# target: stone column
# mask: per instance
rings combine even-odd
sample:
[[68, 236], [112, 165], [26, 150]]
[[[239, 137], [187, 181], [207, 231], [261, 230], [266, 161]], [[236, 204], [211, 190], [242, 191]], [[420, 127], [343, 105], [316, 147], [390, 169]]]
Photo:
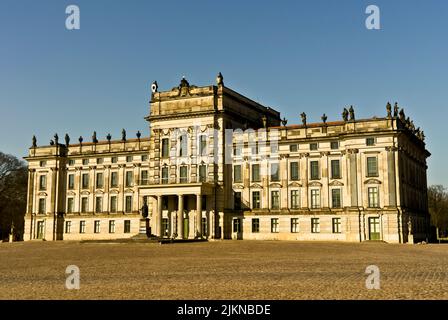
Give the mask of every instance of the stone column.
[[159, 237], [161, 237], [163, 236], [162, 219], [162, 197], [163, 196], [159, 195], [157, 197], [157, 217], [158, 233]]
[[202, 237], [202, 198], [201, 194], [197, 194], [196, 197], [196, 202], [197, 206], [196, 211], [196, 236], [201, 237]]
[[184, 212], [183, 203], [184, 205], [183, 199], [184, 201], [183, 195], [178, 195], [178, 201], [177, 220], [177, 229], [178, 239], [183, 239], [184, 237], [184, 223], [183, 210]]

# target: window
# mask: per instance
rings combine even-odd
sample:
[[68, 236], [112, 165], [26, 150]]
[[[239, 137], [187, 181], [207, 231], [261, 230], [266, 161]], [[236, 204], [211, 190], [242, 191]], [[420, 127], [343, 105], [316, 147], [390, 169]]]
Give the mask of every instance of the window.
[[339, 149], [339, 142], [337, 141], [332, 141], [330, 144], [330, 146], [332, 150], [336, 150]]
[[252, 181], [255, 182], [259, 182], [260, 180], [260, 165], [258, 164], [253, 164], [252, 167]]
[[271, 191], [271, 209], [278, 210], [280, 208], [279, 199], [279, 191]]
[[132, 212], [132, 196], [126, 196], [125, 199], [125, 212], [128, 213]]
[[234, 209], [236, 210], [240, 210], [241, 208], [242, 201], [241, 198], [241, 192], [235, 192], [234, 195]]
[[133, 161], [133, 156], [126, 156], [126, 162], [128, 162], [128, 163]]
[[83, 220], [81, 220], [80, 223], [79, 233], [83, 233], [81, 234], [85, 233], [85, 226], [86, 222]]
[[201, 221], [201, 228], [202, 234], [205, 238], [207, 235], [207, 218], [202, 218]]
[[111, 187], [117, 187], [118, 185], [118, 172], [111, 172]]
[[65, 224], [65, 233], [71, 233], [71, 221], [66, 221]]
[[167, 138], [163, 138], [162, 141], [162, 153], [161, 157], [164, 158], [170, 157], [169, 156], [169, 139]]
[[252, 144], [251, 142], [251, 154], [253, 155], [257, 155], [259, 152], [259, 144], [258, 146], [257, 142], [253, 142]]
[[291, 218], [291, 233], [298, 233], [299, 231], [299, 218]]
[[103, 164], [103, 160], [105, 159], [102, 158], [97, 158], [96, 161], [97, 164]]
[[236, 146], [234, 146], [233, 151], [234, 156], [241, 156], [242, 152], [242, 147], [238, 142]]
[[271, 233], [278, 233], [279, 231], [279, 219], [277, 218], [271, 218]]
[[341, 233], [341, 218], [332, 218], [332, 232], [335, 233]]
[[299, 163], [297, 162], [290, 162], [290, 179], [294, 181], [299, 180]]
[[310, 143], [309, 147], [311, 148], [309, 149], [313, 151], [318, 150], [318, 143]]
[[369, 146], [374, 146], [375, 144], [375, 138], [371, 137], [370, 138], [366, 138], [366, 145]]
[[320, 231], [320, 227], [319, 218], [311, 218], [311, 232], [314, 233], [319, 233]]
[[70, 159], [69, 162], [69, 166], [71, 166], [75, 165], [75, 160], [74, 159]]
[[236, 183], [240, 183], [242, 182], [241, 165], [234, 165], [234, 182]]
[[233, 232], [236, 233], [240, 233], [241, 231], [241, 222], [239, 218], [235, 218], [237, 219], [233, 219]]
[[100, 213], [102, 212], [102, 204], [103, 198], [100, 196], [99, 196], [95, 198], [95, 212]]
[[73, 213], [74, 211], [74, 198], [67, 198], [67, 213]]
[[320, 208], [320, 190], [318, 189], [312, 189], [311, 192], [311, 208], [314, 209]]
[[276, 142], [275, 144], [271, 144], [270, 147], [270, 151], [272, 156], [276, 155], [277, 153], [278, 155], [278, 145]]
[[253, 191], [252, 194], [252, 208], [255, 209], [259, 209], [260, 207], [260, 192], [258, 191]]
[[147, 185], [148, 183], [148, 170], [142, 170], [141, 173], [141, 180], [140, 184], [143, 185]]
[[115, 233], [115, 220], [110, 220], [109, 223], [109, 233]]
[[117, 211], [117, 196], [111, 196], [110, 201], [110, 212], [112, 213], [116, 213]]
[[338, 160], [331, 160], [331, 178], [334, 179], [340, 179], [341, 177], [340, 165], [340, 161]]
[[39, 178], [39, 190], [46, 190], [46, 175], [41, 175]]
[[167, 184], [169, 181], [169, 168], [167, 166], [163, 166], [165, 167], [162, 167], [162, 184]]
[[379, 207], [378, 190], [378, 188], [376, 187], [369, 187], [368, 190], [368, 206], [371, 208], [375, 208]]
[[111, 160], [112, 163], [117, 163], [118, 161], [118, 157], [112, 157]]
[[97, 173], [96, 176], [96, 188], [103, 188], [104, 184], [104, 180], [103, 173]]
[[168, 236], [169, 234], [169, 219], [167, 218], [162, 218], [162, 224], [163, 236]]
[[204, 135], [200, 135], [199, 140], [199, 155], [204, 156], [208, 155], [207, 154], [207, 142], [206, 138], [208, 138]]
[[83, 165], [88, 165], [89, 163], [89, 159], [83, 159], [82, 162]]
[[127, 171], [126, 174], [126, 187], [132, 187], [133, 185], [133, 172], [131, 171]]
[[69, 174], [68, 177], [68, 189], [71, 190], [75, 188], [75, 175], [73, 174]]
[[299, 207], [299, 190], [291, 190], [291, 209], [298, 209]]
[[199, 166], [199, 182], [206, 182], [206, 178], [207, 166], [204, 164], [200, 165]]
[[141, 155], [141, 161], [143, 162], [148, 161], [148, 155]]
[[271, 166], [271, 173], [270, 175], [271, 181], [278, 181], [280, 180], [279, 175], [279, 164], [277, 163], [272, 163]]
[[333, 189], [331, 190], [332, 198], [332, 208], [341, 208], [341, 189]]
[[180, 157], [187, 156], [187, 137], [184, 133], [184, 135], [180, 136], [179, 141], [179, 155]]
[[131, 229], [131, 221], [129, 220], [124, 220], [124, 233], [130, 233]]
[[187, 171], [187, 166], [180, 166], [180, 183], [187, 183], [188, 181]]
[[377, 157], [367, 157], [367, 176], [370, 177], [377, 177], [378, 175]]
[[99, 220], [95, 220], [94, 223], [94, 233], [100, 233], [100, 222]]
[[258, 233], [260, 229], [260, 223], [258, 218], [253, 218], [252, 221], [252, 233]]
[[290, 152], [297, 152], [298, 150], [298, 145], [296, 144], [291, 145], [289, 146]]
[[319, 162], [317, 161], [310, 161], [310, 179], [313, 180], [318, 180], [319, 178]]
[[40, 198], [39, 200], [38, 213], [41, 214], [45, 214], [46, 212], [46, 199], [44, 198]]
[[85, 189], [89, 188], [89, 175], [88, 173], [84, 173], [83, 175], [82, 173], [82, 188]]
[[82, 197], [81, 200], [81, 212], [84, 213], [88, 212], [88, 198], [86, 197]]
[[40, 167], [45, 167], [47, 163], [46, 161], [40, 161]]

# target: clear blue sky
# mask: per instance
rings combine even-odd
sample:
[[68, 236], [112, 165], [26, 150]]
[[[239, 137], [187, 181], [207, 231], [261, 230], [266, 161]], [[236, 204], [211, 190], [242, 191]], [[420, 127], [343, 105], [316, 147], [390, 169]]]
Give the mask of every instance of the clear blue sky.
[[[168, 90], [177, 85], [184, 74], [191, 84], [202, 85], [214, 84], [217, 72], [222, 71], [226, 85], [264, 104], [276, 108], [292, 123], [299, 123], [299, 113], [306, 111], [310, 122], [319, 120], [322, 113], [326, 113], [330, 120], [340, 119], [343, 106], [354, 104], [357, 118], [384, 115], [387, 101], [398, 101], [417, 125], [423, 128], [427, 137], [427, 147], [432, 154], [429, 160], [429, 184], [448, 184], [446, 161], [448, 157], [447, 142], [448, 0], [421, 1], [363, 1], [357, 0], [333, 1], [212, 1], [206, 0], [184, 1], [104, 1], [99, 0], [45, 1], [0, 0], [0, 150], [20, 157], [26, 155], [33, 133], [41, 144], [48, 144], [56, 131], [62, 139], [67, 131], [75, 142], [81, 134], [89, 142], [94, 129], [102, 140], [109, 131], [117, 139], [123, 127], [131, 137], [138, 129], [147, 136], [148, 128], [143, 118], [147, 114], [151, 81], [158, 80], [160, 90]], [[70, 4], [78, 4], [81, 12], [81, 30], [69, 31], [65, 29], [65, 7]], [[381, 30], [366, 30], [365, 25], [365, 10], [368, 4], [378, 5], [381, 11]]]

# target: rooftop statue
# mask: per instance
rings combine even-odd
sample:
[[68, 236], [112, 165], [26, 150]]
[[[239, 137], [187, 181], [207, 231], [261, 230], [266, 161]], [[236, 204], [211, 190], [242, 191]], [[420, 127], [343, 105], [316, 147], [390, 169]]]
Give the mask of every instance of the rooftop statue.
[[391, 118], [392, 116], [392, 107], [390, 103], [388, 102], [386, 106], [387, 114], [387, 118]]
[[342, 114], [343, 121], [347, 122], [348, 121], [348, 117], [349, 113], [347, 109], [345, 108], [344, 107]]
[[355, 115], [353, 106], [350, 106], [349, 111], [350, 116], [350, 120], [355, 120]]
[[67, 147], [68, 147], [70, 142], [70, 138], [68, 134], [66, 132], [65, 137], [65, 142]]
[[302, 123], [305, 127], [307, 123], [306, 113], [304, 112], [302, 112], [300, 116], [301, 116]]

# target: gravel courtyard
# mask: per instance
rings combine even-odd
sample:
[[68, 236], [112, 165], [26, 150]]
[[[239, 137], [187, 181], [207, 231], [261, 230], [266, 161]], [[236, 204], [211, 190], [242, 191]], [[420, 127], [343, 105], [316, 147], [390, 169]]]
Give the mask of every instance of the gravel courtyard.
[[[61, 242], [0, 243], [0, 299], [448, 299], [448, 245], [396, 245], [380, 243], [316, 243], [265, 241], [213, 241], [206, 243], [160, 244], [150, 243], [95, 243]], [[377, 265], [381, 273], [380, 290], [368, 290], [365, 285], [366, 277], [365, 270], [368, 265]], [[66, 275], [65, 270], [68, 265], [77, 265], [80, 269], [80, 290], [69, 290], [65, 288]]]

